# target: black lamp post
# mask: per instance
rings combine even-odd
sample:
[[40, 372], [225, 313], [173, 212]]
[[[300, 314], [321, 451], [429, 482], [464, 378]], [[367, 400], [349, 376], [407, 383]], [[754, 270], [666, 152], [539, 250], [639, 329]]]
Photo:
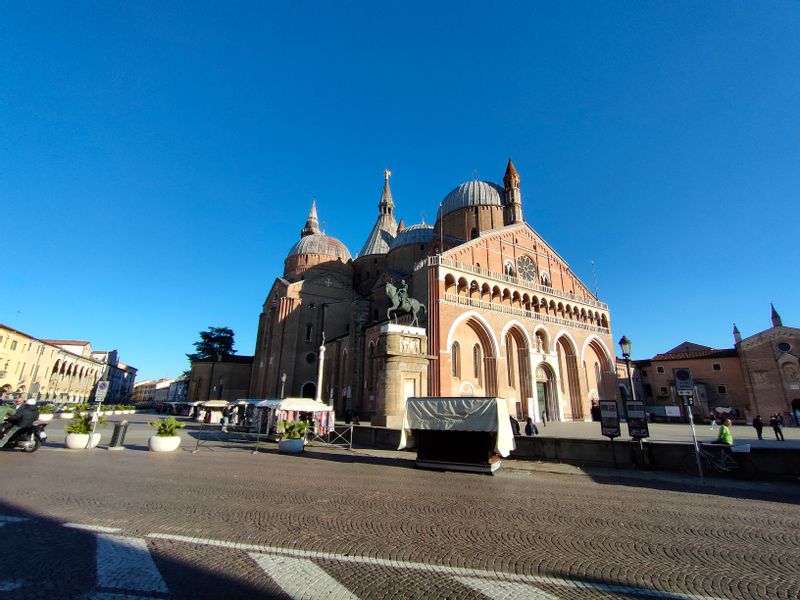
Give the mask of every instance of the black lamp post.
[[[636, 398], [631, 375], [630, 366], [630, 362], [632, 343], [630, 339], [624, 336], [619, 341], [619, 343], [626, 366], [626, 369], [630, 392], [631, 396], [630, 401], [635, 401]], [[626, 402], [625, 411], [626, 421], [628, 417], [628, 408]]]

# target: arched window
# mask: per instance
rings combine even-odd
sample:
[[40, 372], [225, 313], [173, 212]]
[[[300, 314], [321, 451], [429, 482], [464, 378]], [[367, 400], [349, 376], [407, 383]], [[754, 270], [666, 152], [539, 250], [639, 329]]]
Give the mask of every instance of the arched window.
[[451, 373], [453, 377], [459, 378], [461, 377], [460, 354], [460, 346], [458, 342], [454, 342], [451, 347]]
[[541, 283], [543, 286], [550, 287], [551, 285], [550, 277], [548, 273], [544, 272], [542, 272], [540, 277]]
[[473, 371], [474, 377], [479, 385], [481, 385], [481, 349], [479, 344], [475, 344], [473, 347]]
[[504, 274], [505, 274], [509, 276], [515, 276], [515, 271], [513, 262], [507, 259], [504, 263]]

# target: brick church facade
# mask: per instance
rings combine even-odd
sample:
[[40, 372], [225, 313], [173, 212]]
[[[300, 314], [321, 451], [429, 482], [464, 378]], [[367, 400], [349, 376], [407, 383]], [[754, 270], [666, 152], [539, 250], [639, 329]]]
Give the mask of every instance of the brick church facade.
[[[511, 414], [542, 420], [589, 420], [593, 401], [619, 398], [608, 305], [597, 299], [560, 256], [524, 219], [520, 177], [509, 159], [502, 185], [474, 180], [459, 185], [441, 201], [435, 224], [398, 224], [387, 170], [375, 222], [356, 259], [342, 243], [319, 229], [316, 205], [312, 207], [298, 240], [285, 259], [283, 274], [274, 280], [260, 316], [248, 396], [255, 398], [290, 396], [318, 397], [334, 405], [338, 414], [348, 411], [373, 419], [373, 424], [397, 426], [405, 398], [414, 395], [457, 396], [498, 396], [506, 399]], [[407, 296], [426, 306], [418, 310], [419, 326], [412, 323], [412, 314], [389, 315], [391, 289], [407, 289]], [[321, 354], [325, 356], [320, 390], [318, 373]]]

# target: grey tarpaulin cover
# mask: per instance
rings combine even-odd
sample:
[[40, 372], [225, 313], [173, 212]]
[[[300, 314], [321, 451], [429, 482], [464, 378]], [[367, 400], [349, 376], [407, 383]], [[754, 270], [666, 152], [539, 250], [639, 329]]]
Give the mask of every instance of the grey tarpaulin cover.
[[408, 398], [401, 432], [400, 449], [413, 447], [413, 438], [409, 439], [412, 430], [457, 431], [472, 431], [497, 432], [496, 452], [506, 458], [515, 447], [506, 400], [499, 398], [455, 397], [423, 397], [421, 398]]

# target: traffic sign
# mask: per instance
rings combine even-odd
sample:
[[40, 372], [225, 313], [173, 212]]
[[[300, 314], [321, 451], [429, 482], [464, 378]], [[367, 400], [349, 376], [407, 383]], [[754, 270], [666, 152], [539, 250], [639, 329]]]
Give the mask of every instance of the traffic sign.
[[676, 391], [679, 396], [688, 396], [693, 395], [693, 384], [690, 369], [686, 368], [675, 368], [673, 370], [675, 381]]
[[108, 381], [100, 381], [97, 385], [95, 396], [95, 401], [101, 403], [102, 403], [106, 396], [108, 391]]

